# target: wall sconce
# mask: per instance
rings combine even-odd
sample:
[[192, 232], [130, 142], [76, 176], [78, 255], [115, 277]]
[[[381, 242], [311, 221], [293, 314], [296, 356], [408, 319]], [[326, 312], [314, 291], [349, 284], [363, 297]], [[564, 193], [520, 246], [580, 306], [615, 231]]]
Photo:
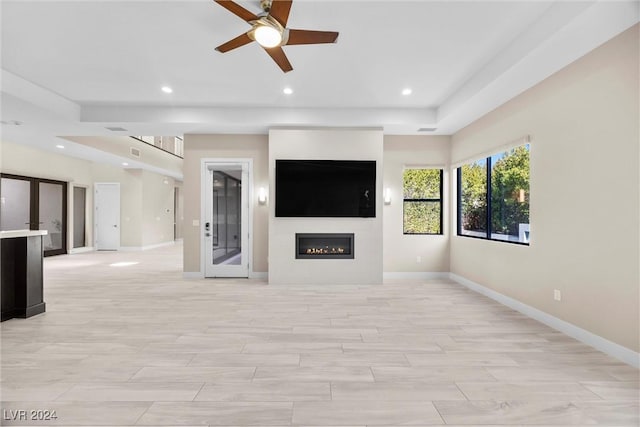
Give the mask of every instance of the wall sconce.
[[267, 200], [267, 192], [265, 188], [264, 187], [260, 187], [259, 189], [258, 196], [258, 200], [259, 204], [263, 205], [266, 204]]
[[384, 191], [384, 204], [386, 205], [390, 205], [391, 203], [391, 192], [390, 188], [386, 188]]

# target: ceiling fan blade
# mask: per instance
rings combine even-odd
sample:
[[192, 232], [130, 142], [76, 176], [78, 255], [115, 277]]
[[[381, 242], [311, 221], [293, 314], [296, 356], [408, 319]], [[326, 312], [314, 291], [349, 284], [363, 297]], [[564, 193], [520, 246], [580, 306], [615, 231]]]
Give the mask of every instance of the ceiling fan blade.
[[264, 48], [264, 49], [285, 73], [290, 71], [294, 69], [293, 68], [281, 47], [276, 47], [272, 48]]
[[302, 30], [290, 29], [288, 32], [288, 36], [287, 45], [315, 44], [328, 43], [336, 43], [339, 34], [338, 32], [320, 31]]
[[215, 48], [218, 52], [224, 53], [237, 48], [245, 45], [253, 41], [247, 34], [248, 33], [244, 33], [239, 36]]
[[292, 0], [273, 0], [269, 13], [270, 16], [274, 18], [284, 27], [286, 27], [292, 3]]
[[254, 20], [258, 20], [258, 16], [257, 16], [236, 3], [230, 0], [214, 0], [214, 1], [234, 14], [244, 20], [248, 22]]

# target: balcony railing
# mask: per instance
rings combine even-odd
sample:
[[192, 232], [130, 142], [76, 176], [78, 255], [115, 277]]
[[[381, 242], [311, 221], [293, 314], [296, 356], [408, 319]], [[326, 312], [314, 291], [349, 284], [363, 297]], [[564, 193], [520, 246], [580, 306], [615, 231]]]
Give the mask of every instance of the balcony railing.
[[183, 138], [176, 136], [132, 136], [130, 137], [155, 147], [179, 158], [183, 158], [184, 149]]

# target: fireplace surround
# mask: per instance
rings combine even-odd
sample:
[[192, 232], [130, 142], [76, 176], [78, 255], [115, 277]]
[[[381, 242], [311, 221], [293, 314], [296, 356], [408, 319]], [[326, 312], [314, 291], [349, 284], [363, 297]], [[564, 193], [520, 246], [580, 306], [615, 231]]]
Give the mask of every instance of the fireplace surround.
[[354, 233], [295, 233], [295, 249], [296, 259], [354, 259]]

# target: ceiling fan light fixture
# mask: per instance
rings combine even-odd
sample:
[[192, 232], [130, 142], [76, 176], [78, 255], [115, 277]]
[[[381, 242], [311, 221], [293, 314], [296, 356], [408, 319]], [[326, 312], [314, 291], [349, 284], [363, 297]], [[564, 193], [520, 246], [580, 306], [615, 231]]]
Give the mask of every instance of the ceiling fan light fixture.
[[254, 37], [256, 42], [257, 42], [262, 46], [266, 48], [272, 48], [280, 45], [283, 41], [282, 32], [275, 28], [269, 25], [258, 25], [253, 32]]

